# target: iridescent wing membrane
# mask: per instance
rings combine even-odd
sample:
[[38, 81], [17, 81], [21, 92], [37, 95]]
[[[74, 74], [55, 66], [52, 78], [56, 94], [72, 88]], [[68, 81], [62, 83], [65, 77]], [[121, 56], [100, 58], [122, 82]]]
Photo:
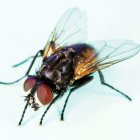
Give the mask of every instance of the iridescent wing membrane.
[[[88, 74], [90, 74], [94, 72], [111, 66], [115, 64], [128, 59], [132, 57], [137, 54], [140, 50], [140, 45], [136, 44], [132, 41], [128, 40], [113, 40], [111, 41], [97, 41], [92, 43], [92, 45], [96, 51], [95, 52], [91, 58], [90, 61], [86, 62], [83, 62], [83, 66], [81, 71], [82, 72], [77, 75], [76, 74], [75, 79], [79, 79], [84, 76]], [[79, 67], [75, 68], [78, 69], [78, 68]]]
[[45, 58], [48, 57], [53, 54], [57, 52], [62, 48], [67, 45], [69, 45], [79, 43], [85, 42], [86, 38], [87, 31], [85, 30], [87, 29], [86, 26], [87, 25], [86, 20], [87, 22], [85, 13], [76, 8], [74, 8], [67, 11], [62, 16], [59, 20], [51, 34], [46, 45], [45, 45], [43, 57]]

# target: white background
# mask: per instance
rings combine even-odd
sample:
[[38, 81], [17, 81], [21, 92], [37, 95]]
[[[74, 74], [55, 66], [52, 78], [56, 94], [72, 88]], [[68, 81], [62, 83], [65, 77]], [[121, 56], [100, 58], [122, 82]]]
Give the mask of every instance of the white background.
[[[46, 116], [43, 127], [38, 126], [39, 120], [45, 108], [41, 108], [38, 112], [28, 109], [22, 126], [18, 128], [17, 124], [19, 120], [25, 103], [23, 101], [24, 92], [22, 88], [23, 80], [16, 85], [8, 86], [0, 85], [0, 140], [18, 140], [16, 139], [31, 140], [76, 140], [74, 139], [83, 140], [140, 140], [140, 134], [139, 132], [140, 128], [140, 73], [139, 75], [140, 67], [140, 54], [139, 54], [132, 59], [111, 67], [103, 71], [104, 72], [106, 81], [127, 94], [133, 98], [133, 102], [130, 102], [114, 91], [107, 88], [101, 85], [97, 74], [96, 73], [93, 82], [80, 89], [72, 95], [66, 111], [64, 123], [60, 121], [60, 112], [64, 102], [64, 98], [54, 105]], [[11, 65], [16, 63], [31, 55], [35, 54], [38, 50], [43, 48], [47, 40], [49, 34], [59, 18], [67, 9], [74, 7], [78, 7], [86, 12], [88, 17], [88, 24], [89, 40], [131, 39], [140, 44], [140, 4], [139, 0], [72, 0], [58, 0], [60, 1], [52, 0], [23, 0], [25, 1], [17, 0], [0, 0], [0, 81], [11, 81], [20, 76], [25, 72], [29, 64], [29, 63], [12, 70]]]

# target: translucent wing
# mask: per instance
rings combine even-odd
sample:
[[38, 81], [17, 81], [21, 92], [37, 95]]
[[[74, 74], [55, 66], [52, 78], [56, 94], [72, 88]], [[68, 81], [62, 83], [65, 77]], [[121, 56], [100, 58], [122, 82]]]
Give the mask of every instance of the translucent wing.
[[128, 59], [132, 57], [137, 54], [140, 50], [140, 46], [139, 44], [135, 44], [133, 41], [127, 40], [123, 41], [125, 40], [114, 40], [112, 41], [104, 42], [104, 44], [99, 50], [99, 46], [98, 49], [95, 44], [99, 44], [97, 45], [101, 44], [97, 42], [96, 43], [92, 45], [96, 47], [94, 48], [97, 49], [97, 56], [96, 56], [98, 60], [96, 62], [92, 63], [92, 64], [89, 68], [103, 69], [104, 68], [108, 67], [112, 65]]
[[86, 33], [87, 35], [86, 26], [86, 16], [83, 12], [76, 8], [74, 8], [67, 11], [62, 16], [59, 20], [56, 26], [50, 36], [46, 45], [45, 45], [43, 57], [47, 57], [51, 55], [59, 50], [63, 47], [67, 45], [69, 45], [84, 42], [86, 39]]
[[80, 74], [75, 76], [77, 77], [74, 79], [78, 79], [88, 74], [90, 74], [94, 72], [111, 66], [115, 64], [128, 59], [136, 55], [140, 50], [140, 46], [139, 44], [135, 44], [133, 41], [125, 40], [115, 40], [111, 41], [101, 41], [93, 42], [92, 45], [96, 51], [95, 52], [93, 56], [92, 55], [88, 62], [83, 62], [83, 67], [81, 71], [83, 73], [78, 73]]

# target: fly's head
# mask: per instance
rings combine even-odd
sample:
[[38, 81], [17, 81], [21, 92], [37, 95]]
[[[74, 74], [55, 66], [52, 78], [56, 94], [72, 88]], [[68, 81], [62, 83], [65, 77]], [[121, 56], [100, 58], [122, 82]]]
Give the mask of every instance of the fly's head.
[[50, 103], [53, 99], [53, 94], [51, 89], [50, 86], [49, 86], [38, 76], [28, 76], [28, 77], [25, 81], [23, 87], [25, 92], [28, 92], [29, 90], [29, 94], [25, 97], [25, 101], [27, 101], [28, 105], [32, 107], [35, 111], [39, 109], [40, 105], [46, 105]]

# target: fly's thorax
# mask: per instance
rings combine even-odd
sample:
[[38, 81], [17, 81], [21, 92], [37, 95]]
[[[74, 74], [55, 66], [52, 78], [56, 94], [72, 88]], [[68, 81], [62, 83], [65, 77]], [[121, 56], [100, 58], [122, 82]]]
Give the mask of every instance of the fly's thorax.
[[61, 62], [64, 62], [63, 64], [59, 63], [58, 62], [57, 66], [51, 69], [50, 67], [44, 65], [41, 71], [42, 76], [45, 77], [45, 78], [50, 80], [54, 82], [55, 85], [56, 83], [57, 87], [59, 84], [59, 87], [64, 87], [68, 85], [73, 76], [72, 62], [69, 60], [65, 59], [65, 61], [64, 60]]
[[43, 63], [41, 70], [41, 72], [42, 76], [46, 78], [47, 79], [51, 80], [56, 86], [57, 88], [61, 88], [66, 87], [68, 86], [70, 82], [73, 77], [74, 69], [73, 65], [74, 53], [75, 53], [73, 49], [71, 48], [67, 48], [69, 49], [66, 49], [58, 53], [53, 55], [47, 59], [44, 60]]

